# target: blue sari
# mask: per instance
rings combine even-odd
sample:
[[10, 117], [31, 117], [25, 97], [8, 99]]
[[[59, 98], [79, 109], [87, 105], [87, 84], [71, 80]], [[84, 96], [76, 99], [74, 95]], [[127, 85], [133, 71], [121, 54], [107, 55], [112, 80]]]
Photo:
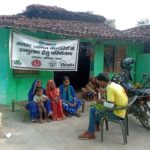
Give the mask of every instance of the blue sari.
[[[28, 93], [28, 99], [29, 101], [27, 105], [26, 104], [26, 108], [30, 111], [30, 116], [32, 120], [34, 120], [38, 118], [38, 113], [39, 115], [38, 110], [38, 106], [37, 105], [33, 100], [33, 98], [35, 94], [35, 90], [38, 82], [40, 80], [35, 80], [32, 85], [31, 88]], [[52, 112], [50, 102], [50, 100], [48, 100], [44, 102], [44, 105], [46, 109], [48, 114], [50, 114]], [[42, 90], [43, 88], [43, 94], [46, 95], [46, 91], [43, 87]]]
[[[63, 84], [62, 85], [61, 84], [59, 88], [60, 90], [60, 97], [62, 100], [62, 105], [64, 110], [71, 115], [76, 115], [78, 109], [80, 108], [81, 104], [81, 100], [77, 99], [75, 93], [75, 91], [72, 85], [69, 85], [67, 89], [65, 88]], [[76, 106], [70, 106], [69, 103], [74, 104], [72, 103], [76, 103]]]

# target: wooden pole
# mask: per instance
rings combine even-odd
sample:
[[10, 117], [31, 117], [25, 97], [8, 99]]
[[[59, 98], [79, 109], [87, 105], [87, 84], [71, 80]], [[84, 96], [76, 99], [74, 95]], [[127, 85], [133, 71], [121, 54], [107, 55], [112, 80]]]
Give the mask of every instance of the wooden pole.
[[2, 113], [0, 111], [0, 137], [1, 137], [3, 133], [2, 130]]

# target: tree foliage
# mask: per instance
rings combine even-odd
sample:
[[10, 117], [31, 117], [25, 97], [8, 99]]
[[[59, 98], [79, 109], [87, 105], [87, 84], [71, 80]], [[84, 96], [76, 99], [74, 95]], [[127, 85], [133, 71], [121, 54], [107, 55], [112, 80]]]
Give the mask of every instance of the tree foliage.
[[106, 24], [111, 27], [114, 28], [116, 27], [115, 22], [115, 20], [113, 19], [106, 19], [105, 21], [105, 25]]
[[146, 25], [150, 25], [150, 23], [149, 19], [142, 19], [137, 22], [137, 26]]

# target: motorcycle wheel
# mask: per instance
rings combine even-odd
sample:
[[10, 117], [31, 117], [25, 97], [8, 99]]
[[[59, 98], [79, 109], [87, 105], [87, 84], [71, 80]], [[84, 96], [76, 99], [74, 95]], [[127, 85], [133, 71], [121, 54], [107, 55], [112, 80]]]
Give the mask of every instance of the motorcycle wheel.
[[139, 109], [139, 113], [138, 118], [140, 122], [143, 126], [144, 127], [149, 130], [150, 130], [150, 108], [149, 110], [148, 106], [144, 105], [140, 105]]

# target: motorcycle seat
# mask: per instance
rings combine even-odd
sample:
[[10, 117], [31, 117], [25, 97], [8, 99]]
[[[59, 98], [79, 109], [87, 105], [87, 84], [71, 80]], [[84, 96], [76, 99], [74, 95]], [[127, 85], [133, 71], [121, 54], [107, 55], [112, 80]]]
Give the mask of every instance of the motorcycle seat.
[[145, 89], [147, 88], [138, 89], [132, 88], [128, 90], [130, 91], [129, 92], [133, 93], [134, 94], [139, 96], [150, 95], [150, 89]]

